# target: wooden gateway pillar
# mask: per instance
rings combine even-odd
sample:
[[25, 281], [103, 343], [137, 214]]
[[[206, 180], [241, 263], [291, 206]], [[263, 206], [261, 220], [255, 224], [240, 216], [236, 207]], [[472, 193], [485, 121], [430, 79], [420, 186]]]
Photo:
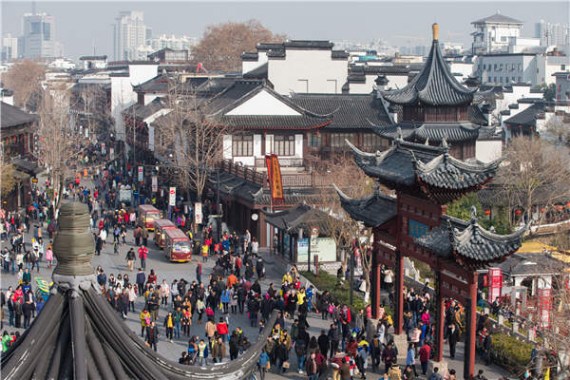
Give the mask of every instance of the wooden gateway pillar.
[[436, 321], [435, 350], [434, 361], [439, 362], [443, 361], [444, 341], [445, 317], [445, 306], [444, 297], [442, 294], [443, 287], [442, 286], [442, 277], [440, 271], [436, 272], [435, 296], [436, 316], [435, 314]]
[[476, 352], [476, 320], [477, 316], [476, 312], [477, 300], [478, 273], [474, 271], [468, 275], [468, 296], [466, 304], [466, 337], [464, 363], [464, 379], [468, 380], [474, 377]]
[[372, 319], [379, 319], [379, 311], [381, 300], [381, 273], [379, 260], [378, 256], [380, 253], [378, 244], [375, 239], [373, 246], [372, 257], [372, 265], [370, 273], [370, 280], [371, 286], [370, 293], [371, 299]]
[[393, 290], [393, 297], [395, 305], [395, 309], [394, 312], [395, 316], [394, 321], [394, 328], [396, 336], [404, 332], [404, 317], [403, 319], [404, 311], [404, 290], [403, 292], [404, 284], [404, 260], [403, 256], [399, 250], [397, 250], [396, 253], [395, 280], [395, 286]]

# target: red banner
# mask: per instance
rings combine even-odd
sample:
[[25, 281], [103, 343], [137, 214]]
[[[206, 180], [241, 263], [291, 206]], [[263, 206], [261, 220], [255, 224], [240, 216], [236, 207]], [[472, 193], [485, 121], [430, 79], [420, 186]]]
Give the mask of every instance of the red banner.
[[272, 201], [275, 203], [284, 202], [284, 196], [282, 184], [282, 180], [279, 162], [277, 154], [267, 154], [266, 157], [266, 164], [268, 172], [268, 177], [271, 193]]
[[552, 290], [549, 288], [545, 289], [540, 287], [537, 291], [538, 305], [539, 317], [539, 321], [543, 327], [549, 327], [551, 322], [550, 318], [550, 314], [552, 309]]

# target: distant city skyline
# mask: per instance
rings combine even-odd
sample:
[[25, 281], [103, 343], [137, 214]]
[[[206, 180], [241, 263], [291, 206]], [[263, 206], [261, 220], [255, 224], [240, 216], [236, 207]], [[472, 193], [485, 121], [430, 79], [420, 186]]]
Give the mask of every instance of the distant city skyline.
[[[35, 8], [37, 12], [45, 12], [55, 17], [58, 30], [58, 38], [65, 46], [65, 56], [77, 60], [79, 56], [93, 54], [106, 55], [113, 60], [113, 26], [120, 11], [140, 11], [144, 13], [144, 22], [152, 31], [153, 35], [170, 34], [201, 37], [207, 26], [230, 21], [239, 22], [256, 19], [273, 32], [286, 35], [291, 39], [347, 40], [367, 44], [382, 40], [393, 46], [413, 46], [429, 44], [431, 40], [431, 23], [438, 22], [441, 27], [440, 41], [462, 43], [467, 50], [471, 43], [472, 21], [500, 12], [523, 22], [522, 36], [534, 37], [535, 24], [542, 19], [551, 23], [569, 24], [570, 6], [566, 1], [544, 2], [480, 2], [466, 1], [444, 2], [286, 2], [169, 2], [92, 2], [84, 1], [64, 2], [36, 1]], [[1, 5], [2, 17], [2, 36], [11, 33], [13, 37], [21, 35], [21, 26], [23, 14], [32, 12], [32, 2], [22, 1], [3, 1]]]

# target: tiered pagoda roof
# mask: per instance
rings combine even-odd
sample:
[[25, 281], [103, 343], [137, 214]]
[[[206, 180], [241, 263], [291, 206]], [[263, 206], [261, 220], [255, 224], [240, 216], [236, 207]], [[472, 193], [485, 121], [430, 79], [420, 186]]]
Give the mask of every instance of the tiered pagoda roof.
[[476, 89], [470, 89], [460, 84], [451, 73], [449, 68], [442, 55], [439, 45], [438, 37], [439, 31], [439, 26], [434, 23], [433, 30], [434, 35], [432, 46], [428, 57], [423, 68], [413, 79], [408, 85], [401, 89], [392, 90], [383, 92], [383, 98], [393, 104], [408, 105], [412, 105], [421, 104], [435, 106], [443, 106], [466, 105], [472, 102]]
[[59, 217], [60, 227], [54, 241], [54, 252], [59, 262], [53, 274], [54, 285], [51, 290], [51, 294], [42, 311], [27, 330], [1, 358], [2, 379], [11, 380], [46, 379], [153, 379], [242, 380], [257, 371], [256, 363], [276, 318], [274, 314], [255, 344], [236, 360], [209, 367], [186, 366], [171, 362], [150, 349], [119, 317], [116, 312], [101, 294], [91, 262], [94, 251], [94, 242], [89, 229], [89, 213], [85, 204], [67, 203], [62, 206]]
[[479, 137], [481, 126], [468, 122], [460, 122], [458, 123], [426, 123], [420, 124], [406, 123], [402, 123], [395, 125], [381, 127], [379, 126], [375, 127], [374, 132], [390, 140], [395, 140], [398, 136], [398, 127], [402, 132], [403, 139], [407, 141], [424, 143], [427, 142], [439, 144], [445, 139], [450, 143], [457, 143], [469, 140], [475, 140]]
[[485, 164], [477, 161], [465, 162], [450, 156], [448, 147], [445, 138], [439, 147], [407, 142], [400, 137], [391, 148], [383, 152], [371, 153], [363, 152], [347, 141], [354, 153], [356, 163], [366, 174], [379, 180], [379, 182], [391, 188], [411, 192], [418, 194], [418, 189], [422, 190], [419, 194], [440, 204], [445, 204], [460, 197], [465, 193], [477, 190], [495, 176], [498, 168], [498, 161]]
[[418, 245], [432, 252], [438, 256], [444, 258], [452, 259], [464, 267], [474, 270], [484, 268], [490, 264], [502, 261], [520, 248], [526, 228], [522, 228], [509, 235], [498, 235], [483, 228], [478, 222], [476, 216], [472, 215], [471, 221], [467, 222], [448, 216], [443, 216], [441, 224], [421, 237], [414, 240]]

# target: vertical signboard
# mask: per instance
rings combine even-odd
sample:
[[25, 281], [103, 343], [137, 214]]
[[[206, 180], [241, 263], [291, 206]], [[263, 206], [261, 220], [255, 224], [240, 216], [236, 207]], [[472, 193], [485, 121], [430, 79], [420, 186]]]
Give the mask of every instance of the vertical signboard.
[[195, 225], [198, 225], [203, 223], [202, 204], [201, 202], [196, 202], [194, 205], [194, 217]]
[[112, 162], [115, 158], [115, 154], [114, 149], [115, 148], [111, 147], [109, 149], [109, 158]]
[[538, 300], [539, 318], [540, 322], [543, 327], [547, 327], [550, 326], [550, 316], [552, 308], [552, 289], [548, 288], [539, 288], [537, 292], [538, 296]]
[[500, 268], [490, 268], [488, 272], [488, 286], [489, 290], [488, 293], [488, 302], [492, 303], [496, 298], [501, 296], [502, 286], [502, 272]]
[[176, 187], [170, 187], [169, 192], [169, 206], [175, 206], [176, 204]]
[[144, 167], [142, 166], [138, 166], [138, 180], [139, 182], [143, 182], [144, 178]]
[[152, 181], [152, 185], [151, 183], [152, 188], [152, 192], [154, 193], [158, 191], [158, 185], [157, 176], [155, 175], [153, 175], [151, 179]]

